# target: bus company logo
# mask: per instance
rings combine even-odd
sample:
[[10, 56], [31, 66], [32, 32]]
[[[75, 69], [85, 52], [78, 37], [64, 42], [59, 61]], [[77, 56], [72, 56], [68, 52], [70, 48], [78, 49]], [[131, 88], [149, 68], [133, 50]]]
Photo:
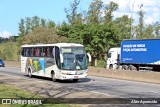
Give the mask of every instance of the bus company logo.
[[2, 99], [2, 104], [11, 104], [11, 99]]

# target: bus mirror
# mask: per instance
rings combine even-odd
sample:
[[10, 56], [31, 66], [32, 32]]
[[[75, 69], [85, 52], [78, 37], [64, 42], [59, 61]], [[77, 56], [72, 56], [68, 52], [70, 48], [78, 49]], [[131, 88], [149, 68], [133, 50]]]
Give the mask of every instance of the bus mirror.
[[91, 56], [88, 52], [87, 55], [89, 59], [89, 62], [91, 62]]
[[63, 56], [64, 55], [60, 54], [60, 62], [63, 63]]

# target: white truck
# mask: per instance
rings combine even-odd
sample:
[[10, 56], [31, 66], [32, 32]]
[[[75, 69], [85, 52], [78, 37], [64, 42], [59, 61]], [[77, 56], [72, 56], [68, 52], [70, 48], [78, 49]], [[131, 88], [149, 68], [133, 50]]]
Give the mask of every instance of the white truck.
[[108, 56], [106, 68], [111, 69], [116, 69], [118, 66], [120, 54], [120, 47], [116, 47], [114, 48], [110, 48], [108, 52], [108, 55], [106, 56]]

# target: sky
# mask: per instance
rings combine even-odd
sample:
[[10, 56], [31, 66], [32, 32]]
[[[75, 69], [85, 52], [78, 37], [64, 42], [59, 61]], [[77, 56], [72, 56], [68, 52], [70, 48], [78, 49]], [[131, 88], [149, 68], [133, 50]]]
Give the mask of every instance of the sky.
[[[65, 8], [69, 8], [70, 2], [72, 2], [75, 0], [0, 0], [0, 37], [7, 37], [18, 34], [18, 22], [19, 24], [21, 18], [24, 19], [27, 17], [31, 17], [38, 16], [38, 17], [54, 21], [57, 24], [63, 22], [64, 20], [68, 20], [66, 19], [66, 15], [64, 9]], [[160, 0], [101, 0], [105, 3], [104, 4], [110, 3], [108, 2], [112, 1], [119, 4], [119, 8], [116, 12], [112, 13], [114, 14], [114, 18], [119, 17], [124, 15], [128, 15], [130, 17], [132, 16], [136, 23], [137, 19], [138, 21], [138, 16], [137, 12], [138, 12], [141, 5], [142, 3], [143, 5], [142, 9], [145, 11], [144, 20], [145, 24], [152, 24], [156, 22], [156, 21], [160, 22]], [[81, 1], [78, 8], [79, 8], [79, 11], [88, 10], [89, 4], [94, 0], [81, 0]]]

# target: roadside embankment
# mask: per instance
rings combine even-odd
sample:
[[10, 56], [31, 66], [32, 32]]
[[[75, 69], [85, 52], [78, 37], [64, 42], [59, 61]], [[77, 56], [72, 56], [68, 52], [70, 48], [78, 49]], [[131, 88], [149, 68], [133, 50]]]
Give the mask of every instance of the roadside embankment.
[[20, 67], [20, 61], [3, 61], [5, 62], [5, 66], [8, 67]]
[[136, 81], [147, 82], [152, 83], [156, 83], [160, 84], [160, 72], [143, 71], [132, 71], [116, 70], [112, 70], [104, 68], [89, 67], [89, 69], [88, 74], [94, 76], [105, 77], [114, 78], [127, 80]]

